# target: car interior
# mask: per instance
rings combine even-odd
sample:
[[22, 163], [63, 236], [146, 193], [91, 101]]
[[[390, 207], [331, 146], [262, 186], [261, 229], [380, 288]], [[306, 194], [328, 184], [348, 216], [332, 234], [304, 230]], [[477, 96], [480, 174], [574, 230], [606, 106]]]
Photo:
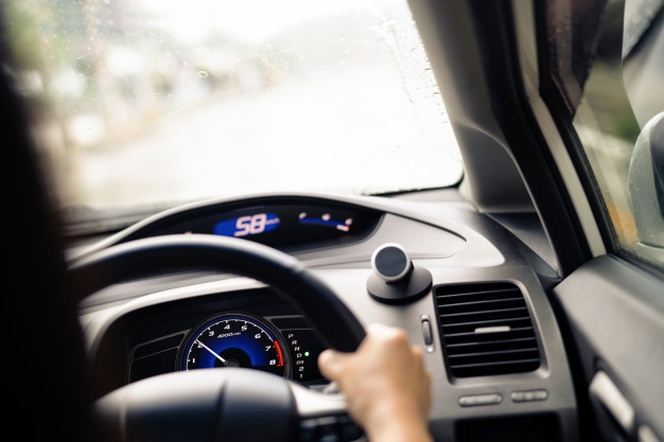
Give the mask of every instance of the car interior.
[[[428, 428], [436, 441], [477, 442], [494, 441], [664, 441], [664, 66], [664, 1], [572, 0], [523, 1], [409, 0], [408, 4], [440, 90], [463, 161], [463, 177], [453, 186], [415, 191], [354, 195], [320, 191], [250, 192], [186, 202], [109, 228], [91, 224], [75, 235], [67, 232], [29, 127], [34, 108], [16, 88], [11, 40], [3, 4], [0, 98], [7, 192], [5, 277], [10, 281], [4, 329], [12, 350], [7, 356], [8, 423], [23, 439], [54, 438], [72, 441], [305, 441], [366, 440], [362, 429], [348, 416], [343, 396], [320, 373], [316, 358], [325, 347], [352, 353], [364, 338], [366, 325], [379, 322], [404, 329], [413, 344], [422, 347], [433, 394]], [[593, 105], [608, 107], [607, 88], [595, 75], [603, 75], [620, 85], [629, 110], [630, 133], [625, 142], [611, 142]]]

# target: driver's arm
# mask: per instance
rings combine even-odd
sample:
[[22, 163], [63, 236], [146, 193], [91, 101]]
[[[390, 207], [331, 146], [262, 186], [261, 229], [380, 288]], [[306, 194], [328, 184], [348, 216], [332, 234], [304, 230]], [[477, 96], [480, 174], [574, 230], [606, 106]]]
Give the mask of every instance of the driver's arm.
[[428, 414], [431, 403], [430, 388], [430, 377], [424, 367], [422, 349], [410, 345], [407, 336], [402, 329], [375, 324], [367, 327], [367, 335], [355, 353], [342, 353], [331, 350], [323, 351], [318, 360], [321, 372], [327, 378], [336, 383], [346, 399], [349, 413], [358, 424], [363, 427], [369, 439], [374, 442], [403, 441], [434, 441], [428, 429]]

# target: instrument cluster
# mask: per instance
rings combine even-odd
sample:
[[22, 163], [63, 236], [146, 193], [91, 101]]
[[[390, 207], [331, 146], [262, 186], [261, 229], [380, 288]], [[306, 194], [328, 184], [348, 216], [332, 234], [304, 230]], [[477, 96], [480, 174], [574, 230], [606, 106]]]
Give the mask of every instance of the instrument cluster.
[[174, 326], [162, 328], [161, 335], [153, 338], [149, 336], [154, 324], [164, 321], [159, 312], [150, 319], [140, 321], [134, 325], [134, 344], [129, 352], [129, 382], [173, 371], [235, 367], [249, 368], [269, 372], [308, 385], [326, 382], [318, 370], [317, 357], [325, 347], [314, 330], [303, 316], [286, 311], [278, 304], [272, 313], [263, 308], [252, 308], [248, 301], [251, 297], [227, 305], [224, 310], [218, 310], [211, 314], [199, 310], [191, 314], [183, 313], [183, 318], [165, 320]]
[[357, 241], [369, 235], [379, 223], [382, 213], [377, 211], [349, 204], [342, 204], [292, 198], [282, 198], [276, 199], [264, 197], [235, 204], [231, 202], [226, 202], [198, 207], [187, 207], [163, 213], [143, 225], [138, 225], [131, 231], [125, 232], [123, 237], [116, 238], [116, 242], [124, 242], [143, 237], [176, 234], [201, 233], [235, 237], [261, 243], [279, 249], [290, 249], [309, 245], [338, 244]]

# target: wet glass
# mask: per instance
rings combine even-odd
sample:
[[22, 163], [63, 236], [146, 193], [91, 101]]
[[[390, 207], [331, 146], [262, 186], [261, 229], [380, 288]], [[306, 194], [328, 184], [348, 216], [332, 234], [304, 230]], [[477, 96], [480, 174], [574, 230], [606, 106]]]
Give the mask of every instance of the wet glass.
[[70, 216], [106, 216], [126, 210], [160, 208], [180, 202], [258, 192], [293, 191], [327, 191], [370, 194], [449, 186], [459, 182], [463, 167], [444, 106], [405, 0], [337, 0], [331, 1], [275, 0], [8, 0], [5, 5], [14, 60], [10, 69], [30, 111], [34, 137], [53, 180], [53, 195]]

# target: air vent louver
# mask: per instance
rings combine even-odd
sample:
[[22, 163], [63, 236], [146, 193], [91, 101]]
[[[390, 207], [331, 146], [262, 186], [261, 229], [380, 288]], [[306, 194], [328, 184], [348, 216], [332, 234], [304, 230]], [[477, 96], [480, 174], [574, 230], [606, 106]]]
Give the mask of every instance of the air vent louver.
[[538, 346], [529, 312], [521, 291], [512, 283], [495, 283], [491, 284], [479, 284], [440, 286], [436, 288], [436, 300], [446, 363], [453, 376], [458, 378], [527, 372], [535, 370], [540, 366], [540, 358]]

